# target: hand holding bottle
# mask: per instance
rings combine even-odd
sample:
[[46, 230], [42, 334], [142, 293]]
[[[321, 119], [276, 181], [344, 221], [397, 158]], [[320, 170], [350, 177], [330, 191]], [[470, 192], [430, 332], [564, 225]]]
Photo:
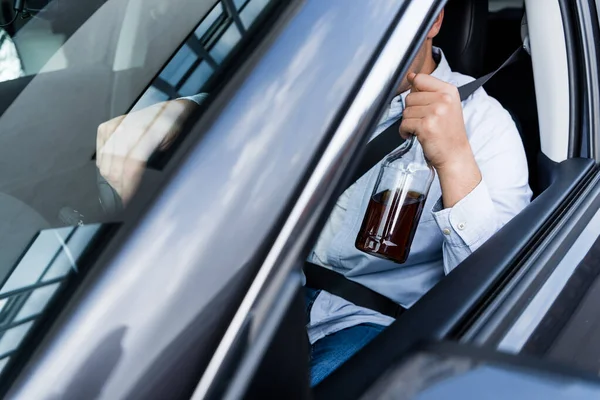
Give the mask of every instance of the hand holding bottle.
[[411, 93], [407, 96], [403, 118], [400, 128], [400, 135], [406, 139], [412, 135], [417, 137], [429, 162], [437, 171], [442, 189], [443, 204], [447, 208], [452, 207], [473, 190], [481, 180], [481, 174], [477, 165], [466, 134], [460, 98], [456, 87], [429, 75], [409, 73], [408, 80], [411, 85]]

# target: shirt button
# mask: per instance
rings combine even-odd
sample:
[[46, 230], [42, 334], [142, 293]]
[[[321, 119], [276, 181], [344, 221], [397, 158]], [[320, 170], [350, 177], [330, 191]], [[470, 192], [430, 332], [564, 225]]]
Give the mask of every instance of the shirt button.
[[443, 234], [446, 235], [450, 235], [451, 233], [449, 229], [448, 228], [444, 228], [446, 229], [443, 229]]
[[458, 225], [458, 229], [460, 230], [464, 230], [466, 228], [466, 224], [464, 223], [459, 223]]

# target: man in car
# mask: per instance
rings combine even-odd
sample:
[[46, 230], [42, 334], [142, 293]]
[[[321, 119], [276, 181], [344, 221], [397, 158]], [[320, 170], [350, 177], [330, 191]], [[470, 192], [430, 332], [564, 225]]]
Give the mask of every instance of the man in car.
[[[481, 88], [461, 104], [457, 88], [473, 79], [452, 71], [440, 49], [433, 47], [432, 40], [439, 32], [444, 16], [443, 10], [431, 28], [424, 43], [375, 132], [379, 134], [402, 114], [403, 118], [399, 134], [406, 138], [415, 134], [436, 174], [407, 262], [400, 265], [362, 253], [355, 248], [354, 242], [374, 186], [379, 167], [374, 168], [345, 191], [340, 197], [308, 259], [313, 264], [332, 269], [407, 308], [411, 307], [415, 302], [529, 203], [531, 197], [526, 159], [518, 131], [508, 112]], [[193, 101], [182, 99], [157, 105], [152, 109], [131, 114], [124, 122], [122, 116], [100, 126], [98, 137], [98, 168], [126, 202], [134, 192], [145, 162], [154, 150], [174, 135], [180, 122], [196, 105]], [[317, 384], [393, 322], [394, 318], [357, 305], [318, 288], [306, 288], [307, 310], [309, 321], [307, 329], [311, 346], [311, 385]]]

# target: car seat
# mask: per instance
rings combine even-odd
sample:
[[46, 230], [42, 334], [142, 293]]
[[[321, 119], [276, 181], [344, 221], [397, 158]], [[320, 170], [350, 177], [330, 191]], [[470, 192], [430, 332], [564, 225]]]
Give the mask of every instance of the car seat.
[[[522, 43], [520, 27], [522, 15], [512, 23], [501, 17], [509, 14], [489, 14], [488, 9], [488, 2], [480, 0], [449, 0], [445, 8], [445, 15], [440, 33], [434, 40], [434, 44], [442, 48], [447, 59], [453, 70], [474, 77], [478, 77], [497, 68]], [[523, 142], [528, 162], [530, 185], [535, 195], [541, 193], [551, 182], [538, 174], [538, 162], [541, 155], [535, 98], [535, 92], [530, 57], [522, 57], [519, 61], [501, 71], [485, 85], [486, 91], [495, 98], [508, 110], [516, 124]], [[512, 10], [512, 15], [520, 10]]]

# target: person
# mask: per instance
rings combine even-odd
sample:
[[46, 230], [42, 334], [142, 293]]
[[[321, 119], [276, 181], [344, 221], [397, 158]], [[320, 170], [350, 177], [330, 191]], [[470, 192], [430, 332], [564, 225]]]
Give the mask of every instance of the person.
[[[436, 173], [407, 261], [401, 265], [360, 252], [354, 245], [380, 166], [375, 167], [347, 189], [339, 198], [308, 258], [309, 262], [341, 273], [349, 279], [385, 296], [405, 308], [409, 308], [440, 280], [481, 245], [528, 204], [532, 194], [528, 184], [527, 162], [518, 131], [509, 113], [481, 88], [461, 103], [457, 88], [474, 79], [452, 71], [441, 50], [431, 43], [443, 24], [443, 9], [429, 31], [424, 42], [375, 131], [374, 137], [383, 131], [402, 115], [399, 134], [406, 138], [415, 135]], [[311, 347], [311, 385], [315, 386], [393, 322], [393, 318], [359, 306], [318, 288], [306, 287], [307, 332]], [[127, 187], [127, 173], [113, 175], [117, 187]], [[184, 108], [194, 105], [192, 101], [186, 101], [186, 106], [179, 104], [176, 115], [185, 114]], [[99, 166], [102, 171], [104, 158], [100, 159]], [[127, 189], [123, 192], [128, 197], [131, 190]], [[127, 168], [117, 167], [124, 172]]]

